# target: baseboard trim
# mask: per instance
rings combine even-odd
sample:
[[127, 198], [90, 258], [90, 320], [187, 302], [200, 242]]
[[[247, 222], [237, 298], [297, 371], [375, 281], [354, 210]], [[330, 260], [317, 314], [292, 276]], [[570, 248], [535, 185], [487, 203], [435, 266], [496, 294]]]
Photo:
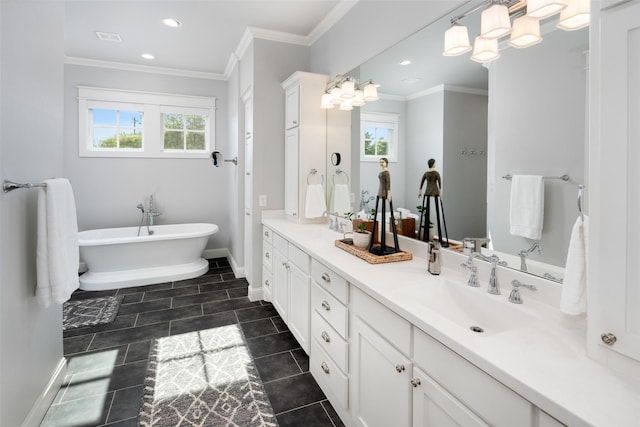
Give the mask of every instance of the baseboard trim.
[[66, 358], [62, 357], [52, 375], [47, 385], [40, 395], [27, 415], [20, 427], [38, 427], [40, 425], [63, 383], [63, 381], [67, 371], [67, 363]]
[[219, 258], [226, 258], [228, 255], [228, 249], [226, 248], [219, 248], [215, 249], [204, 249], [202, 257], [206, 259]]
[[230, 252], [227, 255], [228, 260], [236, 278], [245, 278], [246, 276], [244, 267], [238, 265], [237, 261], [235, 259]]
[[248, 297], [250, 301], [256, 301], [263, 300], [263, 289], [261, 288], [254, 288], [250, 285], [249, 284], [248, 293]]

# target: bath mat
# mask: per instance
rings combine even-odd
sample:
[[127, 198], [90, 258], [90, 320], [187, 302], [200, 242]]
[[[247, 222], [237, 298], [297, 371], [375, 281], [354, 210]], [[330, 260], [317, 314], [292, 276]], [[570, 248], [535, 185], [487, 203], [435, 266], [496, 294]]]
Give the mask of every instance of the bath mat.
[[277, 426], [277, 422], [256, 367], [246, 345], [239, 324], [220, 327], [162, 338], [155, 340], [151, 349], [138, 422], [139, 427], [170, 427], [240, 426], [244, 427]]
[[118, 312], [123, 296], [100, 297], [96, 298], [66, 301], [63, 305], [63, 330], [100, 325], [113, 322]]

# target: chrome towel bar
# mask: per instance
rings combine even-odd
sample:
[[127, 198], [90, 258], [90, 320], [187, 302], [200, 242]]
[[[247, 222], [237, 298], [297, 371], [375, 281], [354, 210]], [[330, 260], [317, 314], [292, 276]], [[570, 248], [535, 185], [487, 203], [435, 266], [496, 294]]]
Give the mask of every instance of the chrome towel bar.
[[[567, 174], [560, 176], [543, 176], [543, 179], [560, 179], [564, 181], [568, 181], [570, 179], [569, 175], [565, 175]], [[509, 174], [502, 176], [503, 179], [512, 180], [513, 176]]]
[[3, 180], [3, 191], [6, 193], [10, 192], [17, 189], [26, 188], [42, 187], [46, 187], [46, 183], [18, 183], [11, 181], [7, 180]]

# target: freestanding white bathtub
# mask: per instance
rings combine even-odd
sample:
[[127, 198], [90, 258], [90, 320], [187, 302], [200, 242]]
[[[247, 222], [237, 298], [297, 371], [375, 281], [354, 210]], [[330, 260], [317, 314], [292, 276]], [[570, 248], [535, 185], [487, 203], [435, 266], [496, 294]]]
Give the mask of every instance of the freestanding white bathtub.
[[142, 228], [138, 237], [138, 227], [131, 227], [90, 230], [79, 232], [80, 256], [86, 264], [88, 271], [80, 276], [80, 288], [84, 290], [104, 290], [181, 280], [197, 277], [205, 273], [209, 267], [208, 261], [202, 258], [202, 253], [210, 236], [218, 231], [218, 225], [205, 223], [159, 225], [150, 227], [154, 234], [148, 235], [146, 226]]

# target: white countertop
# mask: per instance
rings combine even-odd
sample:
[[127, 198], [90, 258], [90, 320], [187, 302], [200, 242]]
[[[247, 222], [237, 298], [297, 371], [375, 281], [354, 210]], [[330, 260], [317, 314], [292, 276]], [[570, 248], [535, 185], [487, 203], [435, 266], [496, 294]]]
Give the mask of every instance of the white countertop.
[[[328, 229], [327, 224], [300, 224], [288, 221], [276, 212], [263, 212], [262, 222], [319, 261], [330, 267], [351, 283], [507, 386], [543, 410], [569, 426], [589, 425], [607, 427], [640, 426], [640, 380], [611, 370], [586, 357], [586, 321], [584, 317], [563, 315], [556, 307], [559, 296], [558, 286], [550, 283], [547, 287], [532, 276], [520, 276], [525, 283], [535, 282], [541, 292], [532, 293], [525, 289], [520, 292], [525, 303], [516, 307], [534, 315], [535, 320], [529, 324], [487, 335], [478, 335], [457, 325], [423, 303], [438, 297], [435, 291], [446, 280], [465, 284], [468, 276], [459, 265], [464, 256], [443, 250], [443, 268], [439, 277], [427, 273], [427, 253], [420, 253], [422, 248], [412, 248], [413, 260], [382, 264], [370, 264], [335, 246], [335, 240], [340, 239], [342, 234]], [[501, 270], [498, 276], [503, 295], [496, 296], [486, 293], [488, 274], [487, 263], [477, 262], [480, 288], [465, 287], [464, 292], [476, 292], [479, 305], [487, 298], [502, 298], [507, 305], [511, 276], [519, 274], [511, 270]]]

